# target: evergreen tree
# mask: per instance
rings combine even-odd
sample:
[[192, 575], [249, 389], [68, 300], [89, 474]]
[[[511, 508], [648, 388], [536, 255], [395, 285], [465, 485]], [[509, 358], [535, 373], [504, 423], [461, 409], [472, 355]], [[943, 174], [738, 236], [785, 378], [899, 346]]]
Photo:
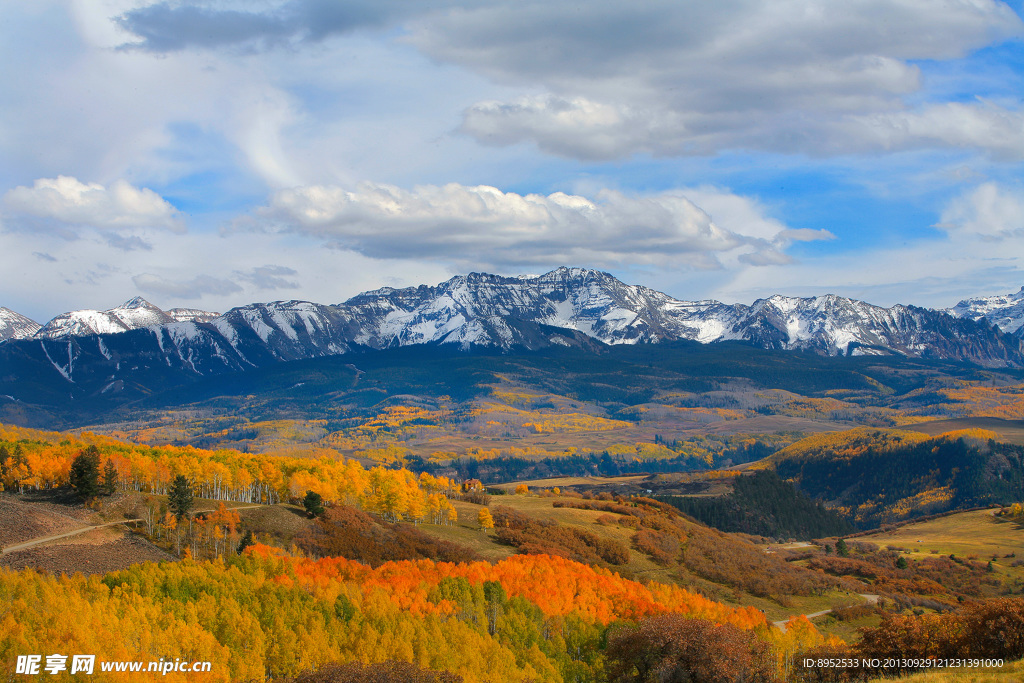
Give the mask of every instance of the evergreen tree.
[[326, 509], [323, 504], [323, 500], [321, 495], [311, 490], [308, 490], [303, 500], [303, 505], [309, 517], [314, 518], [322, 517], [326, 511]]
[[116, 492], [118, 485], [119, 477], [119, 473], [112, 460], [108, 459], [105, 464], [103, 482], [102, 488], [105, 495], [110, 496]]
[[178, 520], [188, 515], [193, 506], [193, 494], [192, 485], [184, 475], [178, 475], [172, 483], [168, 493], [168, 505], [171, 511]]
[[836, 543], [836, 554], [841, 557], [849, 557], [849, 549], [844, 539], [840, 538]]
[[69, 483], [79, 497], [86, 500], [96, 497], [100, 491], [99, 483], [100, 471], [100, 455], [96, 445], [91, 445], [77, 455], [72, 463], [69, 475]]
[[247, 530], [240, 541], [237, 547], [237, 553], [242, 554], [246, 548], [254, 545], [255, 541], [251, 530]]

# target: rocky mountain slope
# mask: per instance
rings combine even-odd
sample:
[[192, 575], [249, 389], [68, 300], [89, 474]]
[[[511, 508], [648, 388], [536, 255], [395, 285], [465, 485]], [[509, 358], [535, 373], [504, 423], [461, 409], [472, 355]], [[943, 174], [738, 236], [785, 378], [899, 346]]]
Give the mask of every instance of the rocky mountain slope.
[[0, 344], [0, 374], [23, 372], [25, 364], [35, 363], [37, 373], [61, 376], [66, 383], [102, 384], [100, 391], [115, 391], [136, 380], [140, 371], [165, 375], [208, 375], [260, 367], [275, 362], [423, 344], [448, 345], [461, 350], [486, 349], [502, 352], [560, 346], [591, 348], [605, 344], [631, 344], [689, 340], [705, 343], [739, 339], [763, 348], [807, 351], [827, 355], [891, 354], [963, 361], [992, 366], [1024, 367], [1020, 339], [995, 329], [985, 321], [909, 306], [880, 307], [833, 295], [809, 298], [775, 296], [746, 305], [712, 301], [684, 302], [642, 286], [626, 285], [607, 273], [579, 268], [560, 268], [542, 276], [508, 277], [476, 273], [458, 276], [438, 285], [366, 292], [335, 306], [296, 301], [249, 304], [208, 320], [203, 312], [183, 314], [184, 322], [138, 298], [105, 312], [87, 311], [57, 317], [28, 339]]
[[984, 319], [1000, 328], [1003, 332], [1013, 333], [1019, 336], [1024, 336], [1024, 286], [1017, 293], [985, 297], [980, 297], [962, 300], [954, 307], [946, 311], [955, 317], [973, 320]]
[[18, 339], [32, 336], [41, 326], [36, 322], [20, 314], [5, 307], [0, 307], [0, 342], [10, 339]]
[[177, 322], [209, 322], [220, 315], [216, 313], [194, 309], [178, 308], [164, 311], [140, 297], [135, 297], [117, 307], [103, 311], [85, 309], [60, 314], [41, 326], [37, 323], [6, 308], [0, 309], [0, 340], [35, 338], [60, 339], [75, 336], [118, 333], [151, 326]]

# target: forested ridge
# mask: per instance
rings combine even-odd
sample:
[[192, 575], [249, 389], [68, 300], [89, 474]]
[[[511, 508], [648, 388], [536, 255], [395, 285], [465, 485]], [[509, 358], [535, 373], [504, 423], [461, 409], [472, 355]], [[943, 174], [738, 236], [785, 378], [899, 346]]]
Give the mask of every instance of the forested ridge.
[[848, 534], [854, 531], [853, 525], [846, 519], [800, 491], [771, 470], [763, 470], [732, 479], [733, 490], [730, 494], [714, 497], [660, 496], [656, 498], [674, 506], [684, 513], [709, 526], [728, 532], [740, 532], [763, 537], [808, 539]]
[[1024, 499], [1024, 446], [997, 442], [989, 431], [968, 430], [931, 437], [912, 432], [861, 429], [809, 437], [780, 451], [765, 461], [764, 467], [773, 467], [782, 478], [792, 480], [800, 490], [845, 514], [861, 528], [871, 528], [883, 523], [949, 510], [993, 503], [1006, 504]]

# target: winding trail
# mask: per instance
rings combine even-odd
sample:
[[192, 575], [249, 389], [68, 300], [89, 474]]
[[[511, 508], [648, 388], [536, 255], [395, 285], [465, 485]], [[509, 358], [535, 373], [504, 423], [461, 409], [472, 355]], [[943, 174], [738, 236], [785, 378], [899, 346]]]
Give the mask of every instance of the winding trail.
[[[0, 555], [22, 550], [51, 541], [78, 535], [93, 530], [116, 525], [138, 522], [145, 522], [140, 518], [134, 518], [99, 524], [91, 525], [87, 525], [77, 529], [59, 534], [36, 538], [31, 540], [1, 548], [0, 549]], [[267, 507], [263, 505], [251, 505], [231, 508], [227, 509], [231, 511]], [[203, 513], [209, 513], [216, 512], [216, 510], [197, 510], [190, 513], [193, 515]]]
[[0, 549], [0, 554], [5, 554], [25, 549], [51, 541], [76, 535], [96, 529], [128, 523], [135, 522], [142, 522], [142, 519], [126, 519], [113, 522], [95, 525], [89, 525], [64, 533], [43, 537], [36, 538], [28, 541], [8, 546]]
[[[867, 604], [876, 605], [880, 596], [873, 594], [857, 594], [861, 597], [865, 599]], [[827, 609], [822, 611], [803, 615], [810, 620], [811, 619], [827, 614], [833, 611], [832, 609]], [[772, 622], [772, 624], [784, 631], [786, 630], [788, 619]]]

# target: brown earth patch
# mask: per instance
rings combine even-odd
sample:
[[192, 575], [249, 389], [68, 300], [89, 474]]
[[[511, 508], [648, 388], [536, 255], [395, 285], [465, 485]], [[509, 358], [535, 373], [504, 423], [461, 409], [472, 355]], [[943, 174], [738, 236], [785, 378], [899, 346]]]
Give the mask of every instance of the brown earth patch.
[[86, 518], [93, 513], [83, 508], [84, 516], [72, 508], [48, 502], [27, 502], [11, 495], [0, 495], [0, 546], [4, 547], [31, 540], [35, 538], [59, 534], [79, 528], [86, 525]]
[[298, 506], [284, 505], [273, 505], [239, 510], [242, 530], [250, 530], [258, 535], [263, 534], [269, 535], [272, 539], [287, 544], [291, 542], [297, 534], [312, 529], [313, 521], [307, 518], [304, 510]]
[[102, 574], [127, 568], [134, 564], [148, 562], [177, 561], [174, 556], [160, 549], [139, 536], [123, 530], [115, 531], [112, 527], [84, 533], [65, 542], [56, 542], [6, 554], [0, 556], [0, 565], [15, 569], [32, 568], [54, 574], [72, 574], [79, 572], [87, 575]]

